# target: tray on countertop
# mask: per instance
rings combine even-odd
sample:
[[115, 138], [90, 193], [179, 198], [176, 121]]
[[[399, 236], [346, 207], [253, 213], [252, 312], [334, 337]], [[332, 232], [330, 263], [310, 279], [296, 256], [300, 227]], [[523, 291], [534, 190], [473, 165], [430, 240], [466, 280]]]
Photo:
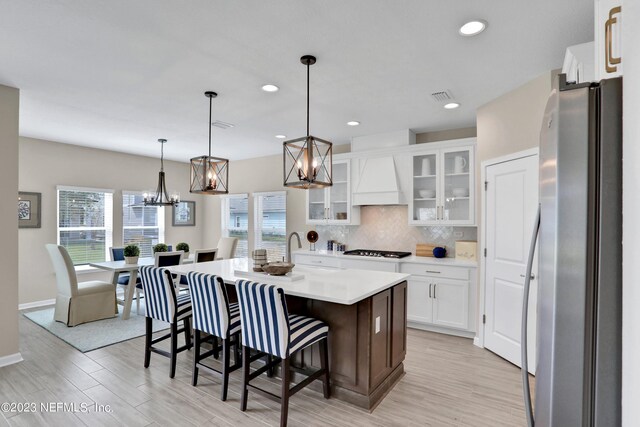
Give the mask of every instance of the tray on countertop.
[[239, 270], [235, 270], [233, 274], [237, 277], [240, 277], [253, 279], [266, 280], [270, 282], [291, 282], [298, 281], [304, 279], [305, 275], [294, 271], [280, 276], [272, 275], [262, 272], [258, 272]]

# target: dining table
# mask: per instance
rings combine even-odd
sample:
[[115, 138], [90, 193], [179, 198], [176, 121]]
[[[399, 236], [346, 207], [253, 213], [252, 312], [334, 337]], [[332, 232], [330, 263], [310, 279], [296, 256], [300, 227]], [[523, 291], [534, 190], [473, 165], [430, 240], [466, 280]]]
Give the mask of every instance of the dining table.
[[[155, 262], [155, 257], [141, 257], [136, 264], [127, 264], [124, 260], [116, 261], [93, 262], [89, 264], [92, 267], [112, 272], [112, 278], [111, 282], [116, 288], [118, 285], [118, 279], [121, 273], [129, 273], [129, 278], [128, 283], [125, 287], [124, 300], [119, 302], [123, 305], [122, 321], [129, 319], [137, 280], [139, 267], [144, 266], [153, 266]], [[194, 262], [193, 255], [182, 260], [182, 264], [189, 264]]]

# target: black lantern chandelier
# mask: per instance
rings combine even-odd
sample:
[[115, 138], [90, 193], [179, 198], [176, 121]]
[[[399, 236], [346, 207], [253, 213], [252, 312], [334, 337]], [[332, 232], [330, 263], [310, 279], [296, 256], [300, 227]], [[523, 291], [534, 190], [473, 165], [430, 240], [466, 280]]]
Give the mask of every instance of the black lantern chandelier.
[[208, 90], [204, 95], [209, 98], [210, 109], [209, 110], [209, 148], [208, 155], [197, 157], [191, 159], [190, 190], [191, 193], [205, 194], [215, 195], [228, 193], [228, 170], [229, 160], [211, 156], [211, 138], [212, 116], [212, 99], [217, 97], [217, 93]]
[[146, 191], [143, 195], [143, 202], [145, 206], [170, 206], [177, 205], [180, 200], [180, 195], [176, 192], [172, 192], [170, 196], [168, 194], [166, 189], [163, 156], [164, 158], [164, 144], [168, 141], [165, 139], [159, 139], [158, 141], [161, 145], [161, 166], [159, 174], [157, 189], [156, 188], [155, 194]]
[[307, 67], [307, 136], [287, 141], [283, 143], [284, 186], [304, 189], [325, 187], [332, 186], [332, 143], [310, 135], [309, 130], [309, 67], [316, 63], [316, 57], [309, 55], [301, 56], [300, 62]]

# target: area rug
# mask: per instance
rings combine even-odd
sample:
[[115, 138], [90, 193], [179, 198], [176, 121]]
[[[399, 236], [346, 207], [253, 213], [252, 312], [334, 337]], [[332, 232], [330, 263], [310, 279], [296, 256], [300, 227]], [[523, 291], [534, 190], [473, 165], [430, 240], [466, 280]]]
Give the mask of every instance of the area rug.
[[[121, 320], [122, 307], [118, 306], [121, 314], [117, 317], [81, 324], [74, 327], [68, 327], [63, 323], [54, 321], [54, 309], [53, 307], [22, 313], [25, 317], [37, 324], [83, 353], [145, 335], [145, 315], [135, 315], [135, 310], [132, 310], [129, 320]], [[155, 332], [169, 328], [169, 324], [155, 320], [152, 325]]]

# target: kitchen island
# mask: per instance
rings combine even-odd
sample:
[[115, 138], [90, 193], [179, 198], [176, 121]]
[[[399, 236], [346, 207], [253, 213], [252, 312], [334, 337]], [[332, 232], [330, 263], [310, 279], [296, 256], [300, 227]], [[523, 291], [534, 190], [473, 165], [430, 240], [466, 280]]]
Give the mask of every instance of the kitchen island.
[[[182, 274], [194, 271], [221, 276], [226, 283], [230, 301], [237, 300], [234, 285], [237, 279], [247, 279], [276, 285], [284, 290], [289, 312], [317, 318], [329, 324], [329, 345], [332, 397], [346, 401], [369, 410], [374, 408], [404, 373], [403, 362], [406, 354], [407, 302], [407, 282], [408, 274], [387, 272], [348, 269], [344, 270], [331, 270], [309, 267], [295, 268], [293, 273], [305, 276], [300, 280], [292, 281], [288, 279], [264, 275], [258, 277], [251, 271], [251, 261], [245, 258], [232, 259], [169, 267], [172, 272]], [[295, 360], [299, 368], [319, 368], [319, 354], [316, 348], [304, 350]], [[322, 385], [318, 383], [311, 386], [320, 390]]]

